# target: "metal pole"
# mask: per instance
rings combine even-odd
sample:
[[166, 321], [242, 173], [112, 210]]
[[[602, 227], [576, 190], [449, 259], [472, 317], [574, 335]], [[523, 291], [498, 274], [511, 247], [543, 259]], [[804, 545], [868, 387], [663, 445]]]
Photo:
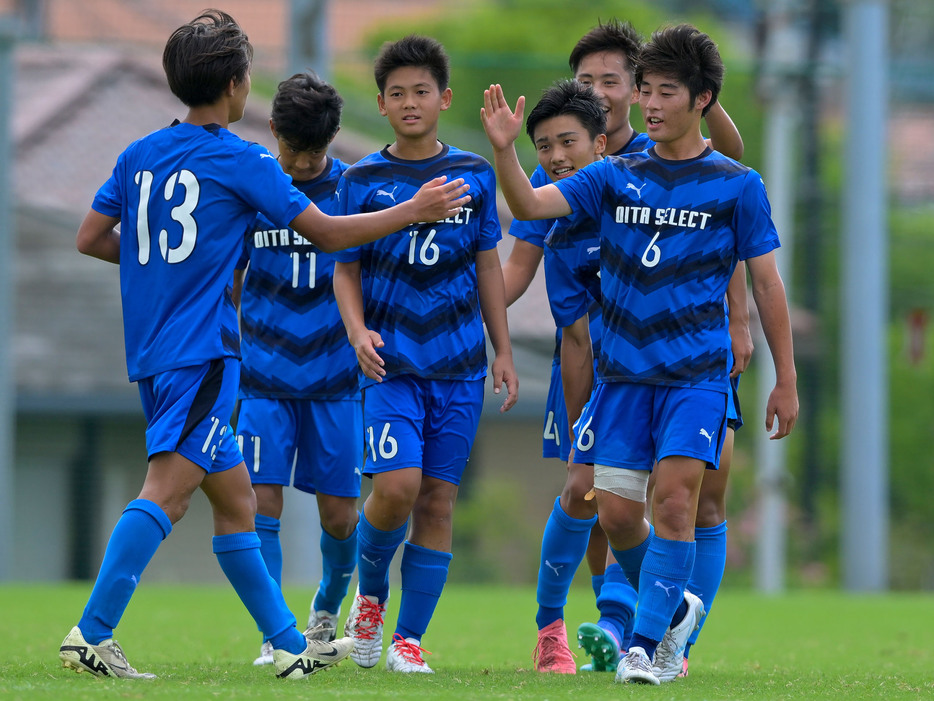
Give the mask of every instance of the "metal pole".
[[291, 0], [290, 4], [288, 33], [290, 38], [288, 50], [288, 67], [291, 75], [310, 69], [323, 79], [328, 81], [331, 69], [327, 27], [328, 0]]
[[[845, 187], [843, 220], [842, 379], [842, 547], [844, 587], [856, 591], [881, 591], [888, 587], [888, 525], [889, 521], [887, 319], [888, 300], [886, 202], [886, 120], [888, 77], [888, 3], [883, 0], [852, 0], [845, 5], [846, 67], [848, 78], [846, 105], [848, 124], [845, 154]], [[866, 99], [866, 88], [873, 90], [873, 99]]]

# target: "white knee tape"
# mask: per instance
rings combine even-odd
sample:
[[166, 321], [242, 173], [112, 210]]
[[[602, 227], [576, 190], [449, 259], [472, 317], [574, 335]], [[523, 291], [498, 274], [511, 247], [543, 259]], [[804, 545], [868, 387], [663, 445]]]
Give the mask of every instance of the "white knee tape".
[[610, 466], [594, 464], [594, 488], [612, 493], [628, 500], [645, 503], [650, 472], [646, 470], [635, 470]]

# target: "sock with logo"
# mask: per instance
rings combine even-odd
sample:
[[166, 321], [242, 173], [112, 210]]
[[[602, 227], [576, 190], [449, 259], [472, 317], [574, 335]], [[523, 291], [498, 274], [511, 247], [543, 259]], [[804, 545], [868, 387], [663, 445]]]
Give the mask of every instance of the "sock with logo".
[[395, 632], [404, 638], [413, 638], [419, 642], [427, 629], [446, 581], [452, 554], [425, 548], [406, 541], [404, 545], [400, 568], [402, 590], [398, 620]]
[[78, 625], [86, 641], [94, 646], [111, 637], [125, 610], [145, 569], [163, 540], [172, 530], [171, 520], [155, 502], [143, 499], [135, 499], [127, 505], [111, 534], [95, 584]]
[[260, 553], [260, 537], [253, 531], [213, 536], [213, 551], [224, 573], [263, 634], [265, 639], [272, 643], [274, 649], [282, 649], [295, 654], [303, 652], [308, 644], [303, 635], [296, 627], [296, 620], [286, 605], [281, 589], [269, 573]]
[[[696, 552], [693, 571], [687, 586], [688, 590], [702, 600], [705, 610], [709, 613], [720, 586], [725, 568], [727, 540], [727, 522], [723, 521], [720, 525], [708, 528], [695, 528]], [[700, 627], [690, 635], [689, 645], [695, 642], [708, 616], [704, 616], [700, 622]]]
[[537, 590], [537, 600], [539, 607], [536, 618], [539, 631], [559, 619], [563, 618], [563, 608], [566, 604], [568, 592], [575, 573], [585, 555], [591, 530], [597, 519], [596, 515], [589, 519], [577, 519], [570, 516], [561, 508], [560, 497], [555, 499], [554, 505], [546, 525], [543, 536]]
[[658, 644], [663, 638], [676, 611], [682, 602], [684, 590], [693, 568], [695, 556], [695, 543], [665, 539], [655, 535], [644, 558], [640, 581], [636, 620], [630, 646], [643, 647], [651, 659]]
[[351, 576], [357, 564], [357, 529], [346, 539], [338, 540], [326, 532], [322, 526], [320, 542], [322, 558], [322, 576], [313, 605], [316, 611], [326, 611], [337, 614], [348, 590]]
[[357, 540], [358, 554], [357, 559], [359, 590], [361, 595], [375, 596], [380, 604], [389, 598], [389, 568], [396, 551], [404, 540], [408, 526], [408, 521], [397, 529], [390, 531], [383, 531], [372, 526], [366, 518], [365, 513], [361, 512], [357, 530]]

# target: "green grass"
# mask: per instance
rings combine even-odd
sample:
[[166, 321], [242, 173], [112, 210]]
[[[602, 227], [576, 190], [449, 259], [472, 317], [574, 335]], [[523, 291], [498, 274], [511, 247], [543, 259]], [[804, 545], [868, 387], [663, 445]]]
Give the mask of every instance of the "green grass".
[[[137, 593], [119, 630], [119, 639], [135, 667], [160, 675], [153, 682], [125, 682], [97, 679], [60, 668], [57, 647], [78, 616], [89, 592], [88, 585], [22, 585], [0, 587], [0, 699], [278, 699], [282, 698], [347, 699], [603, 699], [934, 699], [934, 597], [927, 595], [850, 596], [833, 592], [797, 593], [771, 598], [738, 591], [723, 591], [692, 655], [691, 677], [655, 688], [615, 685], [610, 674], [543, 675], [532, 672], [530, 654], [535, 641], [533, 588], [449, 585], [423, 642], [434, 654], [427, 658], [436, 675], [409, 677], [387, 674], [381, 666], [365, 671], [349, 661], [302, 682], [278, 681], [269, 668], [254, 668], [249, 664], [259, 649], [259, 635], [231, 589], [225, 587], [144, 585]], [[572, 636], [578, 623], [593, 617], [592, 592], [575, 585], [566, 611]], [[288, 588], [286, 594], [293, 609], [303, 618], [312, 590]], [[398, 600], [398, 589], [389, 606], [386, 636], [391, 632]]]

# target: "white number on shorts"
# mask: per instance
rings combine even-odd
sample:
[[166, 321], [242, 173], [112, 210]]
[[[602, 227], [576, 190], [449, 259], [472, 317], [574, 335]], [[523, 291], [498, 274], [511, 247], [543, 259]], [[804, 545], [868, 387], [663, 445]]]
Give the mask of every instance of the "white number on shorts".
[[301, 270], [301, 264], [303, 255], [308, 259], [309, 263], [308, 284], [308, 288], [312, 289], [315, 287], [316, 275], [316, 253], [312, 251], [303, 254], [299, 252], [295, 252], [291, 253], [292, 267], [292, 288], [298, 288], [301, 284], [300, 276]]
[[577, 450], [581, 452], [588, 451], [593, 447], [595, 438], [593, 433], [589, 428], [593, 417], [589, 417], [578, 433]]
[[[397, 442], [393, 437], [389, 435], [390, 423], [386, 422], [384, 425], [379, 441], [378, 449], [380, 457], [387, 460], [392, 458], [398, 453], [398, 446]], [[377, 462], [377, 447], [374, 442], [374, 435], [373, 426], [367, 427], [368, 439], [369, 444], [373, 461]]]
[[[437, 244], [433, 244], [433, 239], [436, 234], [436, 230], [432, 229], [427, 235], [418, 252], [418, 258], [420, 263], [429, 266], [434, 265], [438, 260], [440, 256], [440, 250]], [[410, 239], [408, 261], [410, 265], [414, 265], [416, 261], [416, 253], [418, 236], [420, 232], [416, 230], [409, 231]]]
[[658, 239], [661, 231], [657, 231], [645, 250], [642, 257], [642, 262], [646, 267], [651, 268], [655, 267], [659, 263], [661, 255], [660, 249], [655, 243]]
[[546, 418], [545, 427], [543, 435], [543, 438], [547, 440], [553, 440], [557, 446], [561, 445], [560, 435], [557, 429], [557, 425], [554, 419], [554, 411], [549, 411]]
[[[163, 259], [170, 264], [179, 263], [187, 259], [194, 250], [198, 233], [197, 223], [192, 215], [198, 203], [200, 195], [200, 183], [192, 172], [184, 169], [171, 175], [166, 183], [163, 195], [167, 202], [172, 200], [177, 183], [185, 188], [185, 199], [171, 210], [171, 218], [182, 226], [182, 238], [178, 246], [173, 248], [168, 245], [168, 230], [162, 229], [159, 233], [159, 247]], [[141, 265], [147, 265], [150, 259], [151, 241], [148, 210], [151, 196], [153, 176], [150, 171], [138, 171], [134, 177], [134, 183], [140, 187], [140, 195], [137, 213], [138, 260]]]

